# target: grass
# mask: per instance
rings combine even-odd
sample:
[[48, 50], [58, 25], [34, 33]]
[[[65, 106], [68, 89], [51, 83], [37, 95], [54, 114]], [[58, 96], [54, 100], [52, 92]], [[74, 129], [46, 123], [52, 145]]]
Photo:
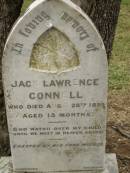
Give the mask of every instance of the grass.
[[23, 13], [32, 2], [32, 0], [24, 0], [24, 2], [21, 13]]
[[[130, 0], [122, 0], [121, 10], [120, 12], [119, 19], [116, 32], [112, 55], [109, 66], [109, 89], [112, 90], [119, 90], [128, 89], [130, 86]], [[32, 1], [33, 0], [25, 0], [24, 3], [22, 10], [22, 14], [28, 6]]]
[[130, 1], [128, 0], [122, 0], [122, 4], [125, 5], [129, 5], [130, 3]]
[[130, 86], [130, 19], [130, 0], [123, 0], [121, 7], [121, 9], [118, 23], [114, 42], [112, 55], [109, 67], [109, 88], [112, 89], [128, 89]]

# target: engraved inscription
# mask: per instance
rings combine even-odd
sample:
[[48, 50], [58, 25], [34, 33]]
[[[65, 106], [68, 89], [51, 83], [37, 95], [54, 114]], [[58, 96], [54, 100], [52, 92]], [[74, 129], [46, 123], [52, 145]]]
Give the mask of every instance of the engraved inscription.
[[99, 157], [104, 154], [105, 146], [105, 127], [107, 103], [106, 99], [107, 81], [107, 70], [105, 52], [102, 45], [102, 41], [92, 23], [87, 16], [83, 15], [79, 9], [72, 5], [72, 2], [64, 0], [61, 1], [57, 0], [40, 0], [35, 2], [25, 14], [21, 18], [13, 29], [11, 35], [8, 40], [3, 63], [4, 81], [7, 115], [8, 119], [10, 139], [13, 158], [14, 171], [42, 173], [53, 172], [78, 172], [82, 171], [95, 170], [104, 166], [104, 157]]

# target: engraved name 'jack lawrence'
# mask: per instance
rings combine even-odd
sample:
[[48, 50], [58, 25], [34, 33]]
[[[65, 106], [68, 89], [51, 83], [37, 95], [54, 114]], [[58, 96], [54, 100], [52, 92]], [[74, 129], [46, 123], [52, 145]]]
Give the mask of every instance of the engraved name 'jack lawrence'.
[[[74, 85], [83, 86], [98, 86], [99, 84], [99, 79], [75, 79], [71, 80], [51, 80], [49, 81], [43, 80], [42, 85], [44, 87], [70, 87]], [[32, 85], [33, 82], [31, 81], [24, 81], [20, 80], [22, 81], [14, 81], [11, 85], [11, 87], [32, 87], [33, 83]]]

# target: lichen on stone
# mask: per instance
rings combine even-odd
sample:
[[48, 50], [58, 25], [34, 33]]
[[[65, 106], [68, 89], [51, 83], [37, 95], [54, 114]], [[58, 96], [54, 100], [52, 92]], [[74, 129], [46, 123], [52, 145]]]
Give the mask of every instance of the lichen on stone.
[[31, 69], [37, 70], [45, 72], [57, 73], [64, 72], [69, 70], [74, 69], [79, 66], [80, 62], [79, 63], [79, 58], [78, 53], [74, 45], [65, 34], [53, 27], [44, 33], [39, 37], [32, 50], [31, 58], [30, 61], [30, 65]]

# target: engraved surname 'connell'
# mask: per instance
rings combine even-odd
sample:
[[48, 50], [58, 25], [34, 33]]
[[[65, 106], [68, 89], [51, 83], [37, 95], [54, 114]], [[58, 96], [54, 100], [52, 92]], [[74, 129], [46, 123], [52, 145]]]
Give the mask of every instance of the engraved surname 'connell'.
[[[57, 92], [44, 92], [46, 93], [40, 92], [36, 93], [34, 92], [30, 92], [29, 94], [29, 98], [32, 100], [39, 99], [37, 100], [47, 99], [45, 100], [49, 99], [52, 100], [50, 99], [57, 100], [63, 98], [63, 93]], [[75, 98], [80, 99], [84, 97], [79, 93], [81, 92], [78, 91], [74, 92], [70, 91], [70, 93], [68, 90], [68, 97], [71, 99], [77, 99]]]

